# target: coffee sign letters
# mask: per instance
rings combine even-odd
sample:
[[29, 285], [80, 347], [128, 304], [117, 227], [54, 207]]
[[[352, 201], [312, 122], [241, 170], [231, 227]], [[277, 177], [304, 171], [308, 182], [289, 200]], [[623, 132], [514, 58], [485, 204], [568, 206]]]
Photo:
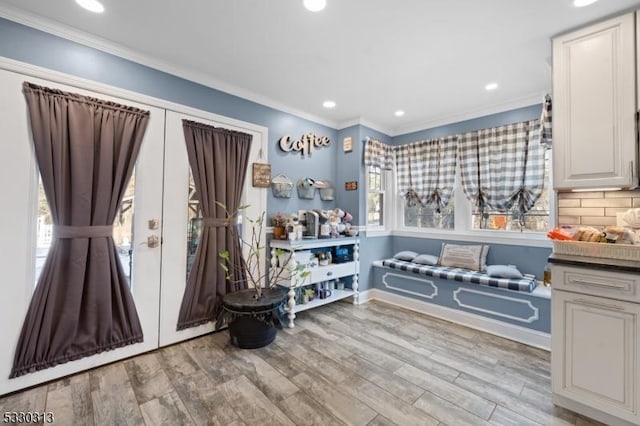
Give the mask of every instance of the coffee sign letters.
[[329, 138], [325, 136], [319, 137], [312, 132], [304, 134], [299, 140], [292, 140], [292, 137], [287, 135], [280, 138], [279, 143], [280, 149], [285, 152], [295, 152], [300, 151], [302, 156], [306, 154], [311, 154], [314, 148], [324, 147], [329, 146], [330, 142]]

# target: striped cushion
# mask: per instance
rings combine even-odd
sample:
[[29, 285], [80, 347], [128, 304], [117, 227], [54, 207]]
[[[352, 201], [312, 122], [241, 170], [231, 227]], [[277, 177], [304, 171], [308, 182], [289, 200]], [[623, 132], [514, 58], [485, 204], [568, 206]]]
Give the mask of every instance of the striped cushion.
[[473, 271], [467, 269], [437, 266], [422, 265], [411, 262], [394, 259], [383, 260], [383, 265], [392, 268], [424, 275], [432, 276], [437, 278], [450, 279], [467, 283], [472, 283], [511, 290], [527, 292], [532, 292], [536, 286], [535, 280], [531, 278], [525, 277], [518, 279], [500, 278], [490, 277], [485, 273]]

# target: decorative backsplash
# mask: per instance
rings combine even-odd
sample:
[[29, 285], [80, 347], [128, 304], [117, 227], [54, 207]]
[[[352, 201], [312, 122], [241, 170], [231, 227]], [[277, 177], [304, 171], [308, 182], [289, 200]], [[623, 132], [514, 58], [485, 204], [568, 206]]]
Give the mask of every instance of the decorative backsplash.
[[629, 208], [640, 208], [640, 191], [595, 191], [593, 192], [576, 192], [558, 193], [558, 225], [585, 225], [599, 228], [610, 225], [617, 225], [616, 213], [625, 213]]

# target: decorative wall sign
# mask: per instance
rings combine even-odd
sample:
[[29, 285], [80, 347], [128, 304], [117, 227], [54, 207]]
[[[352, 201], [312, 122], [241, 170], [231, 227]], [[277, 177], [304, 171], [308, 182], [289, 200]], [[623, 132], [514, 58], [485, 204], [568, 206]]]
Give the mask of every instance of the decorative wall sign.
[[264, 163], [252, 163], [252, 183], [253, 187], [260, 187], [265, 188], [270, 186], [271, 182], [271, 165]]
[[347, 181], [349, 182], [345, 182], [345, 190], [348, 191], [352, 191], [357, 190], [357, 181]]
[[352, 152], [353, 148], [353, 142], [352, 137], [347, 137], [343, 139], [343, 151], [346, 152]]
[[297, 141], [292, 140], [292, 137], [288, 135], [282, 137], [279, 141], [279, 146], [282, 151], [289, 152], [300, 151], [303, 157], [306, 154], [311, 154], [314, 148], [329, 146], [330, 142], [329, 138], [325, 136], [319, 137], [312, 132], [310, 132], [305, 134]]

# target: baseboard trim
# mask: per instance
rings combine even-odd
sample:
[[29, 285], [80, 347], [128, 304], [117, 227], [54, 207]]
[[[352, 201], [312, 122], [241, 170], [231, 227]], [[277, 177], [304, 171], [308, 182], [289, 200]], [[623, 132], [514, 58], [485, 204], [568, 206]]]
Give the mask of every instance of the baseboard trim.
[[601, 411], [584, 404], [575, 401], [560, 395], [554, 393], [552, 396], [552, 400], [555, 405], [562, 407], [603, 423], [610, 425], [623, 426], [634, 426], [636, 424]]
[[442, 319], [522, 343], [534, 347], [549, 351], [551, 346], [551, 335], [549, 334], [502, 322], [474, 314], [445, 307], [376, 289], [370, 289], [359, 293], [359, 300], [360, 304], [366, 303], [373, 300], [378, 300], [393, 305]]

